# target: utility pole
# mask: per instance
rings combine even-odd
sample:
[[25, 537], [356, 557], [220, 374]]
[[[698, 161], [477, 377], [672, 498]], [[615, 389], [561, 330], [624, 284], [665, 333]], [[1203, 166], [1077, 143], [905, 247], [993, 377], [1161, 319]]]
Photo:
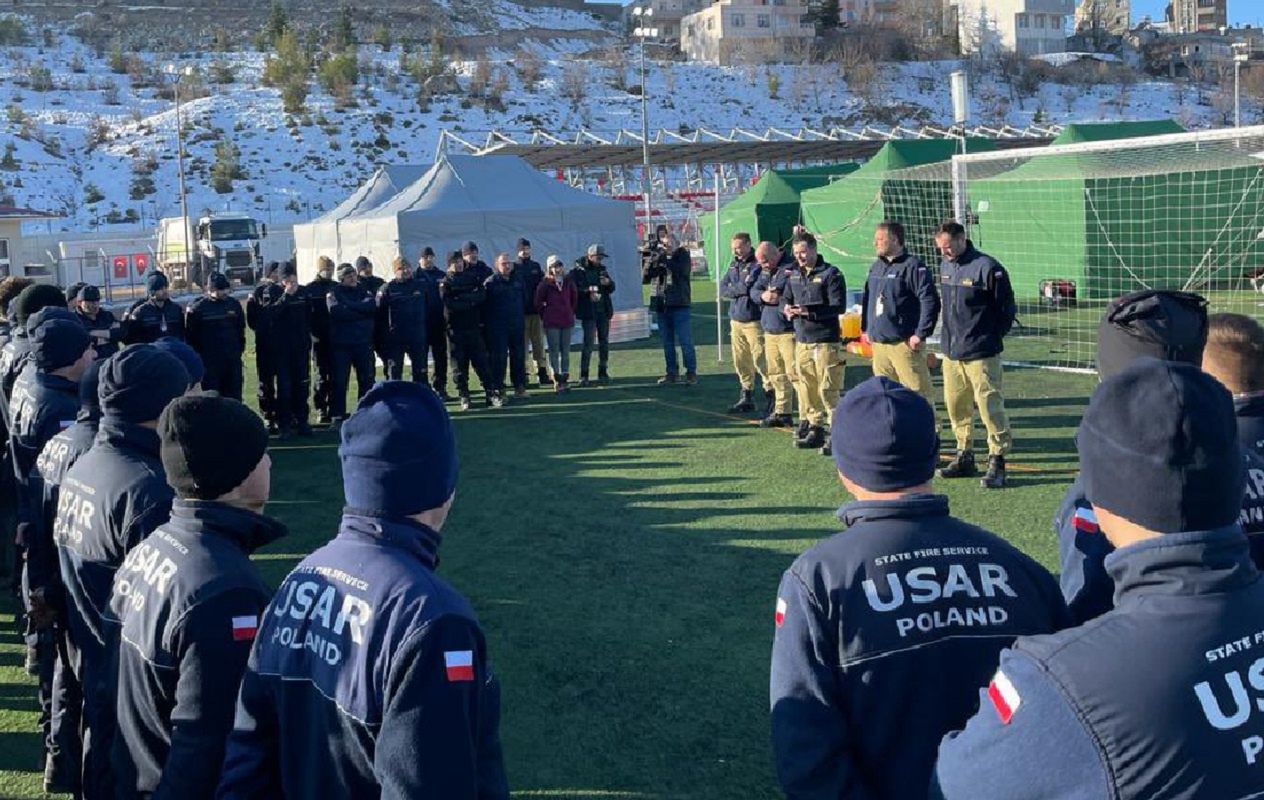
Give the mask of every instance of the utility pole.
[[631, 14], [638, 19], [638, 25], [632, 32], [639, 40], [640, 50], [639, 54], [641, 94], [642, 164], [642, 184], [644, 203], [644, 220], [646, 239], [650, 237], [652, 218], [651, 194], [652, 190], [648, 106], [646, 49], [646, 38], [658, 38], [658, 29], [649, 27], [653, 11], [652, 6], [637, 6], [632, 9]]
[[1249, 50], [1250, 44], [1243, 42], [1239, 42], [1231, 45], [1233, 53], [1234, 69], [1234, 128], [1241, 127], [1240, 79], [1242, 65], [1248, 61], [1250, 56]]
[[186, 66], [181, 68], [173, 64], [169, 64], [164, 67], [164, 72], [172, 77], [173, 83], [176, 117], [178, 178], [182, 220], [184, 231], [184, 261], [187, 280], [192, 273], [190, 242], [193, 234], [193, 226], [188, 214], [186, 182], [183, 164], [183, 134], [180, 95], [179, 91], [181, 78], [193, 75], [192, 67]]

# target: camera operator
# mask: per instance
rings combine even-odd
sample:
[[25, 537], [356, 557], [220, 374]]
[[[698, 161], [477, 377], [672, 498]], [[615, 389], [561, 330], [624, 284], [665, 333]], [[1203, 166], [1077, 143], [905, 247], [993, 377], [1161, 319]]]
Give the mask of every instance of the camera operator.
[[691, 326], [691, 279], [692, 263], [688, 250], [681, 246], [665, 226], [658, 226], [657, 241], [641, 251], [642, 283], [650, 286], [650, 310], [655, 313], [663, 346], [665, 362], [665, 374], [658, 381], [659, 385], [675, 384], [679, 373], [675, 347], [678, 340], [684, 362], [686, 383], [691, 385], [697, 382], [697, 364]]

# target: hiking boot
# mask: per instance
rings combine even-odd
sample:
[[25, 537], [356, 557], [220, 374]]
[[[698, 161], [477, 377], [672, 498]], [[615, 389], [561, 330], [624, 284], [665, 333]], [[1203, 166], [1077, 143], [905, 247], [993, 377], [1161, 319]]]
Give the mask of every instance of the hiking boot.
[[688, 385], [694, 385], [698, 382], [698, 377], [696, 372], [687, 372], [685, 378], [685, 383]]
[[550, 377], [548, 371], [543, 368], [538, 368], [537, 373], [538, 382], [541, 387], [553, 384], [554, 382]]
[[980, 483], [981, 487], [987, 489], [994, 489], [1003, 488], [1006, 484], [1006, 468], [1005, 457], [997, 455], [995, 456], [989, 456], [988, 468]]
[[788, 428], [793, 427], [793, 418], [787, 414], [775, 414], [770, 414], [760, 421], [760, 426], [766, 428]]
[[727, 410], [731, 414], [748, 413], [755, 410], [755, 405], [753, 401], [753, 391], [742, 389], [738, 401]]
[[490, 406], [496, 408], [503, 408], [506, 404], [506, 400], [503, 394], [498, 391], [490, 396], [489, 401], [488, 400]]
[[800, 421], [796, 429], [794, 437], [794, 442], [797, 447], [799, 441], [803, 440], [808, 434], [810, 423], [807, 419]]
[[953, 460], [946, 466], [939, 470], [939, 477], [947, 479], [961, 478], [974, 476], [978, 473], [972, 451], [966, 450], [958, 452]]
[[802, 438], [795, 442], [797, 448], [802, 449], [818, 449], [823, 447], [826, 443], [826, 437], [824, 428], [816, 425], [811, 425], [808, 429], [807, 434]]
[[664, 386], [662, 385], [676, 384], [678, 379], [676, 374], [668, 373], [658, 379], [657, 385]]
[[459, 399], [460, 406], [460, 410], [465, 411], [471, 410], [472, 406], [470, 397], [466, 396], [461, 396]]
[[581, 376], [578, 386], [581, 388], [587, 388], [591, 386], [591, 382], [587, 376]]

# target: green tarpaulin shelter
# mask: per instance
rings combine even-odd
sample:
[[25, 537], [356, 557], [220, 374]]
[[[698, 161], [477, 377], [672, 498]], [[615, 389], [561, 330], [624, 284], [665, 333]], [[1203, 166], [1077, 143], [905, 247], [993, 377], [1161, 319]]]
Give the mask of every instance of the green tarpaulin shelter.
[[[817, 236], [821, 253], [844, 273], [849, 289], [859, 288], [874, 258], [873, 237], [875, 225], [884, 220], [897, 220], [905, 224], [908, 250], [931, 263], [939, 262], [934, 256], [933, 233], [939, 223], [952, 217], [951, 182], [921, 178], [915, 169], [911, 176], [905, 170], [945, 161], [961, 151], [962, 141], [954, 139], [890, 141], [869, 161], [850, 175], [827, 186], [804, 192], [802, 198], [803, 224]], [[971, 138], [965, 141], [966, 152], [984, 152], [996, 150], [992, 140]]]
[[1069, 123], [1051, 144], [1058, 145], [1111, 140], [1180, 133], [1186, 132], [1184, 128], [1174, 120], [1164, 119], [1129, 122], [1080, 123]]
[[790, 239], [794, 225], [800, 221], [800, 195], [803, 191], [826, 185], [832, 180], [857, 170], [860, 165], [850, 162], [838, 164], [814, 166], [792, 170], [771, 170], [762, 174], [754, 185], [720, 209], [720, 241], [715, 241], [715, 213], [703, 215], [699, 221], [700, 235], [706, 243], [707, 262], [713, 279], [717, 278], [715, 270], [726, 268], [731, 259], [729, 244], [731, 237], [738, 232], [750, 233], [755, 243], [767, 240], [781, 245]]

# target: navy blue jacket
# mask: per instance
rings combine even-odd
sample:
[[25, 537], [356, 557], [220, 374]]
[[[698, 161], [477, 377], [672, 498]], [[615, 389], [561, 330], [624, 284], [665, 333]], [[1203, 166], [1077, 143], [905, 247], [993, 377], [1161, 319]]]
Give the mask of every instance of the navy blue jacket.
[[[1106, 559], [1115, 549], [1098, 527], [1095, 514], [1085, 495], [1081, 479], [1077, 476], [1076, 480], [1068, 489], [1053, 522], [1055, 532], [1058, 536], [1061, 570], [1059, 578], [1062, 591], [1076, 625], [1095, 618], [1113, 608], [1116, 588], [1106, 568]], [[1251, 450], [1243, 449], [1247, 477], [1240, 523], [1249, 540], [1252, 557], [1257, 566], [1264, 570], [1264, 457]]]
[[898, 257], [889, 261], [880, 257], [871, 265], [862, 294], [862, 329], [874, 343], [892, 344], [903, 342], [915, 335], [926, 341], [933, 335], [940, 311], [940, 300], [931, 271], [920, 259], [906, 251]]
[[1014, 294], [1008, 273], [997, 261], [970, 245], [956, 261], [942, 260], [940, 267], [940, 276], [943, 322], [941, 328], [941, 348], [945, 357], [954, 360], [974, 360], [992, 357], [1003, 352], [1003, 339], [1012, 328], [1017, 312]]
[[73, 424], [79, 410], [78, 387], [77, 382], [37, 370], [31, 362], [15, 387], [10, 403], [10, 415], [13, 427], [9, 439], [9, 453], [16, 480], [18, 521], [21, 527], [21, 542], [27, 549], [27, 557], [35, 562], [35, 578], [41, 582], [28, 584], [32, 588], [49, 585], [48, 570], [55, 561], [51, 532], [42, 519], [43, 488], [36, 466], [39, 457], [46, 444], [60, 432]]
[[190, 800], [213, 797], [222, 766], [225, 743], [231, 731], [239, 686], [263, 611], [272, 595], [248, 557], [253, 551], [283, 536], [286, 528], [268, 517], [217, 502], [178, 499], [173, 503], [171, 519], [130, 551], [114, 578], [110, 610], [121, 626], [117, 704], [118, 731], [111, 754], [118, 797]]
[[309, 297], [309, 288], [299, 286], [294, 294], [286, 294], [282, 285], [278, 285], [259, 296], [259, 332], [256, 339], [256, 348], [266, 348], [275, 358], [282, 358], [289, 354], [307, 352], [312, 346], [311, 318], [313, 306]]
[[37, 460], [36, 467], [39, 483], [40, 497], [37, 512], [39, 529], [36, 535], [41, 543], [27, 553], [27, 568], [29, 587], [43, 589], [46, 597], [59, 607], [64, 608], [64, 593], [56, 544], [53, 536], [60, 487], [69, 468], [90, 449], [98, 432], [100, 417], [81, 408], [74, 424], [58, 433], [44, 446]]
[[1251, 449], [1264, 457], [1264, 393], [1253, 395], [1235, 396], [1234, 402], [1240, 441], [1244, 447]]
[[69, 601], [71, 626], [77, 644], [84, 646], [94, 643], [109, 650], [117, 640], [117, 628], [108, 622], [108, 603], [115, 573], [130, 550], [169, 518], [173, 497], [159, 457], [159, 439], [156, 431], [107, 417], [102, 419], [97, 437], [91, 449], [72, 465], [62, 481], [53, 533], [58, 548], [62, 578]]
[[377, 301], [385, 334], [393, 343], [410, 344], [426, 341], [428, 296], [427, 279], [413, 277], [406, 280], [393, 279], [382, 287], [377, 294]]
[[170, 299], [160, 304], [152, 299], [144, 299], [132, 305], [124, 316], [125, 328], [124, 341], [129, 344], [144, 343], [152, 343], [165, 336], [169, 336], [183, 340], [185, 336], [184, 307]]
[[30, 342], [25, 330], [21, 328], [13, 328], [12, 337], [0, 351], [0, 402], [0, 414], [6, 431], [10, 430], [11, 424], [9, 417], [9, 403], [16, 381], [29, 360]]
[[218, 300], [207, 295], [194, 300], [190, 305], [186, 317], [186, 334], [189, 345], [200, 354], [205, 362], [231, 361], [240, 359], [245, 350], [246, 336], [246, 315], [239, 301], [231, 296]]
[[535, 304], [535, 293], [539, 285], [545, 277], [543, 268], [539, 263], [529, 258], [523, 259], [519, 258], [514, 264], [513, 275], [517, 277], [522, 283], [524, 291], [524, 311], [526, 315], [538, 315], [539, 311]]
[[994, 672], [998, 654], [1018, 636], [1054, 632], [1068, 621], [1052, 575], [1000, 537], [951, 517], [946, 496], [914, 495], [895, 501], [850, 503], [838, 512], [849, 530], [822, 541], [799, 557], [783, 577], [778, 595], [771, 673], [772, 737], [778, 777], [790, 800], [856, 798], [908, 799], [924, 795], [941, 737], [967, 720], [978, 705], [974, 692]]
[[311, 335], [313, 340], [319, 342], [329, 341], [330, 336], [330, 316], [328, 302], [328, 296], [339, 283], [331, 279], [317, 277], [304, 288], [310, 307], [310, 315]]
[[729, 300], [728, 316], [733, 322], [746, 323], [760, 321], [762, 306], [751, 298], [751, 289], [762, 272], [752, 251], [744, 261], [734, 258], [721, 281], [719, 290], [722, 297]]
[[485, 297], [484, 279], [468, 267], [459, 272], [450, 272], [446, 274], [440, 286], [448, 330], [452, 332], [467, 332], [480, 330], [482, 326], [482, 314]]
[[511, 273], [507, 278], [495, 274], [485, 280], [484, 285], [485, 298], [483, 312], [483, 318], [486, 328], [511, 333], [524, 328], [525, 322], [524, 285], [516, 273]]
[[249, 328], [254, 331], [259, 339], [265, 338], [273, 332], [275, 324], [274, 306], [276, 298], [284, 290], [279, 282], [269, 278], [265, 278], [256, 285], [247, 299], [245, 307], [246, 311], [246, 323]]
[[782, 304], [804, 306], [808, 316], [793, 318], [797, 343], [832, 343], [841, 341], [841, 335], [839, 319], [845, 308], [847, 297], [845, 280], [841, 272], [818, 255], [816, 264], [806, 274], [796, 266], [790, 270], [782, 297]]
[[[780, 298], [791, 273], [796, 268], [791, 261], [785, 260], [773, 271], [761, 270], [750, 290], [750, 298], [760, 309], [760, 318], [761, 326], [765, 334], [774, 334], [794, 333], [794, 324], [781, 313], [782, 304]], [[770, 287], [779, 294], [777, 301], [771, 304], [763, 303], [762, 293]]]
[[327, 302], [330, 324], [330, 342], [336, 346], [371, 346], [374, 338], [374, 330], [377, 307], [374, 294], [361, 283], [354, 286], [336, 285], [327, 296]]
[[372, 295], [376, 296], [377, 294], [386, 283], [385, 279], [375, 275], [364, 276], [360, 275], [358, 279], [358, 283], [366, 288]]
[[990, 686], [979, 693], [979, 710], [960, 733], [944, 739], [930, 797], [952, 800], [1058, 800], [1112, 798], [1123, 800], [1202, 800], [1256, 797], [1261, 788], [1260, 756], [1264, 741], [1264, 718], [1254, 699], [1264, 685], [1260, 680], [1260, 620], [1264, 618], [1264, 587], [1240, 529], [1233, 527], [1210, 531], [1168, 534], [1123, 548], [1108, 558], [1106, 566], [1117, 588], [1115, 609], [1090, 623], [1052, 635], [1020, 639], [1001, 655], [1000, 667]]
[[234, 731], [230, 738], [218, 796], [225, 799], [294, 797], [411, 798], [418, 800], [496, 800], [509, 797], [499, 741], [499, 689], [488, 660], [483, 635], [469, 603], [434, 572], [440, 535], [419, 523], [363, 517], [347, 511], [335, 539], [306, 558], [285, 580], [266, 611], [242, 686]]
[[124, 328], [122, 324], [109, 309], [100, 308], [95, 318], [88, 316], [81, 311], [76, 311], [76, 315], [90, 335], [98, 360], [108, 358], [118, 351], [124, 335]]
[[442, 330], [445, 322], [444, 305], [442, 296], [440, 292], [440, 285], [444, 280], [445, 272], [436, 267], [430, 269], [418, 268], [414, 273], [414, 277], [423, 282], [426, 290], [426, 304], [427, 324], [430, 331]]

